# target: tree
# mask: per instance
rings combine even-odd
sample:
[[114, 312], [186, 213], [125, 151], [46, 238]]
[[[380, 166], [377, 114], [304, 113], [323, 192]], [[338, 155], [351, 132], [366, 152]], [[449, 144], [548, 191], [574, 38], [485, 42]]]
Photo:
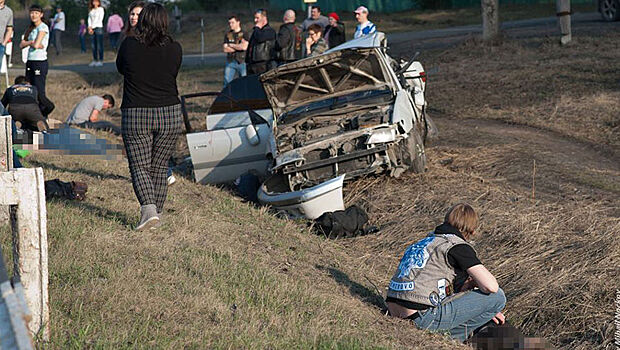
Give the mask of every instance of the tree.
[[498, 0], [481, 0], [482, 14], [482, 23], [483, 31], [482, 35], [483, 41], [489, 42], [497, 39], [499, 35], [499, 5]]

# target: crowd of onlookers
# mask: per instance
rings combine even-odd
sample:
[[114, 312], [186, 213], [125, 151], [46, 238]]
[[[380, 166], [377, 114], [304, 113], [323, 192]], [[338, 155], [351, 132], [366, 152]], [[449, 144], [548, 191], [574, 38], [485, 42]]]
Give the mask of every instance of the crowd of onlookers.
[[[283, 22], [277, 33], [269, 24], [267, 9], [257, 9], [254, 14], [254, 27], [250, 36], [246, 35], [242, 29], [241, 22], [237, 16], [230, 16], [228, 22], [230, 30], [225, 35], [223, 45], [223, 52], [227, 53], [227, 61], [224, 73], [224, 84], [230, 83], [233, 79], [250, 74], [259, 74], [277, 66], [299, 59], [318, 55], [347, 41], [344, 24], [337, 13], [331, 11], [326, 18], [322, 13], [320, 6], [312, 6], [310, 17], [304, 19], [300, 26], [296, 24], [296, 12], [291, 9], [284, 11]], [[357, 38], [376, 32], [376, 27], [368, 18], [369, 10], [364, 6], [360, 6], [353, 12], [358, 23], [353, 38]]]

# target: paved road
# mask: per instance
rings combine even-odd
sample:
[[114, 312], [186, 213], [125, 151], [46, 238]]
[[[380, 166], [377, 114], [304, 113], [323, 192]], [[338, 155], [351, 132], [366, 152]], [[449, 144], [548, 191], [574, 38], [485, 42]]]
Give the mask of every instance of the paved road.
[[[388, 43], [393, 47], [397, 47], [399, 52], [413, 52], [410, 50], [426, 50], [440, 48], [446, 48], [473, 37], [480, 36], [482, 30], [481, 25], [469, 25], [442, 29], [388, 34]], [[503, 34], [509, 37], [521, 37], [538, 36], [542, 34], [559, 37], [559, 30], [556, 16], [543, 18], [503, 22], [501, 26]], [[572, 29], [574, 34], [584, 31], [593, 30], [600, 30], [601, 27], [620, 28], [620, 22], [610, 23], [603, 22], [599, 13], [574, 13], [572, 17]], [[102, 67], [88, 67], [88, 65], [66, 65], [50, 67], [50, 74], [64, 73], [68, 71], [79, 73], [116, 72], [115, 62], [108, 62]], [[183, 66], [214, 65], [223, 65], [225, 61], [225, 53], [207, 53], [202, 58], [200, 54], [183, 55]], [[23, 68], [11, 68], [11, 75], [23, 73]]]

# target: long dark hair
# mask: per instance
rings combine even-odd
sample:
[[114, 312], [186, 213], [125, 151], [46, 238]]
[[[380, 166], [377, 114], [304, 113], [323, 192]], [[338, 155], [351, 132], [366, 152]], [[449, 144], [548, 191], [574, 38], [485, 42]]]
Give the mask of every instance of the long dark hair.
[[[89, 0], [88, 3], [88, 7], [89, 11], [93, 9], [94, 9], [94, 1], [96, 0]], [[101, 0], [97, 0], [99, 3], [99, 7], [101, 7]]]
[[[42, 15], [41, 19], [42, 23], [48, 24], [45, 18], [45, 14], [41, 6], [37, 4], [34, 4], [30, 6], [29, 11], [29, 12], [36, 11], [40, 12]], [[36, 26], [32, 20], [30, 24], [27, 28], [24, 34], [25, 41], [26, 39], [27, 41], [29, 35], [36, 27]]]
[[167, 12], [163, 5], [156, 3], [149, 3], [141, 10], [136, 30], [136, 37], [138, 41], [147, 46], [164, 46], [173, 41], [171, 36], [168, 33], [168, 17]]
[[131, 27], [130, 21], [129, 17], [133, 9], [138, 8], [136, 7], [143, 8], [144, 8], [146, 4], [144, 1], [139, 0], [131, 3], [128, 8], [128, 12], [127, 25], [125, 31], [125, 35], [127, 36], [131, 36], [135, 34], [135, 28]]

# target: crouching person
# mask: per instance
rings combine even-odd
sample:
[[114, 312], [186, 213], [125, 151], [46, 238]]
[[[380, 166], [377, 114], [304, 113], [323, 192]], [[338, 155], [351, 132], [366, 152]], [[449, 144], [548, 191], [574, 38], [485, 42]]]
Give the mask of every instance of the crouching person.
[[102, 96], [91, 96], [84, 99], [78, 103], [67, 118], [66, 124], [75, 125], [81, 127], [99, 130], [105, 130], [119, 136], [121, 135], [121, 131], [120, 127], [110, 122], [99, 120], [99, 115], [101, 111], [114, 107], [115, 102], [113, 96], [106, 94]]
[[477, 329], [492, 320], [498, 324], [504, 324], [504, 316], [501, 312], [505, 305], [506, 299], [495, 278], [481, 263], [474, 249], [468, 242], [475, 234], [479, 219], [473, 208], [467, 204], [456, 204], [446, 214], [445, 221], [426, 237], [408, 247], [397, 269], [390, 282], [386, 300], [390, 315], [401, 318], [410, 319], [421, 329], [449, 333], [452, 338], [463, 342]]
[[13, 85], [6, 89], [1, 101], [3, 106], [7, 108], [9, 113], [13, 119], [21, 124], [21, 128], [36, 131], [47, 131], [49, 127], [44, 116], [41, 112], [38, 97], [38, 92], [36, 87], [31, 85], [25, 76], [16, 77]]

